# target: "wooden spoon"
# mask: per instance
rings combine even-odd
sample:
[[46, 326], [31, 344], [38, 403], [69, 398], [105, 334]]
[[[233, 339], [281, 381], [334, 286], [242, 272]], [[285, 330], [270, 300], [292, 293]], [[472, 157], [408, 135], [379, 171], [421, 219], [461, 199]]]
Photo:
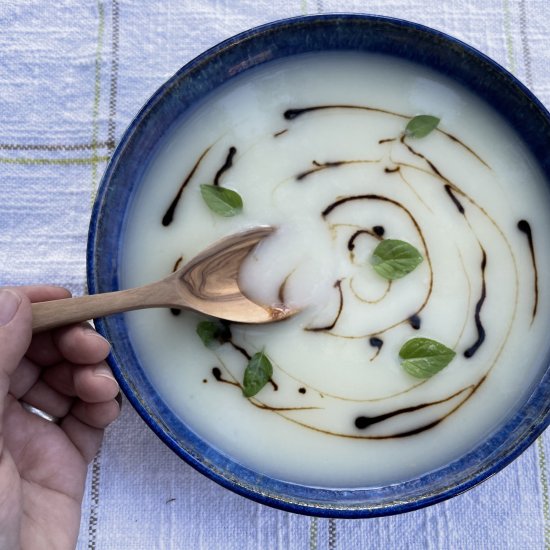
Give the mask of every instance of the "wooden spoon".
[[247, 323], [264, 323], [281, 320], [297, 312], [283, 304], [275, 307], [263, 306], [252, 301], [243, 294], [238, 284], [238, 274], [243, 260], [261, 240], [270, 235], [276, 229], [268, 226], [262, 226], [226, 237], [209, 247], [181, 268], [160, 281], [134, 289], [36, 303], [32, 304], [33, 322], [33, 334], [42, 331], [119, 312], [138, 309], [160, 307], [192, 309], [211, 316], [231, 321]]

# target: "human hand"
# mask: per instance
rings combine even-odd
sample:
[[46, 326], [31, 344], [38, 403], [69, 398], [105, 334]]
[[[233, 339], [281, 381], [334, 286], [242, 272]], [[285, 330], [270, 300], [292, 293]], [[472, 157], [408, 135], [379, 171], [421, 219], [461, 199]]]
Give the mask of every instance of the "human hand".
[[[71, 295], [67, 290], [53, 287], [21, 287], [0, 290], [0, 550], [50, 550], [63, 550], [75, 547], [79, 529], [82, 500], [88, 463], [93, 459], [101, 444], [104, 428], [118, 417], [121, 408], [116, 399], [119, 387], [105, 361], [110, 344], [88, 326], [78, 325], [32, 336], [31, 302], [64, 298]], [[21, 400], [59, 419], [59, 423], [49, 421], [24, 410]]]

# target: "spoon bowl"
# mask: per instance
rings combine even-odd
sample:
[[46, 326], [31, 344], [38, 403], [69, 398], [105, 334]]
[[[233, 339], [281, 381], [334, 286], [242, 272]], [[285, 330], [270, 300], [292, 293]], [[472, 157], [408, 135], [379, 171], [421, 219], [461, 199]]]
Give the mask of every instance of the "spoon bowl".
[[126, 290], [32, 304], [34, 333], [98, 317], [131, 310], [159, 307], [190, 309], [215, 317], [235, 322], [250, 323], [265, 323], [281, 320], [293, 315], [297, 311], [282, 304], [275, 306], [265, 306], [252, 301], [239, 288], [238, 277], [242, 262], [260, 242], [276, 230], [270, 226], [259, 226], [248, 230], [225, 237], [204, 250], [188, 263], [167, 277], [154, 283], [137, 288]]

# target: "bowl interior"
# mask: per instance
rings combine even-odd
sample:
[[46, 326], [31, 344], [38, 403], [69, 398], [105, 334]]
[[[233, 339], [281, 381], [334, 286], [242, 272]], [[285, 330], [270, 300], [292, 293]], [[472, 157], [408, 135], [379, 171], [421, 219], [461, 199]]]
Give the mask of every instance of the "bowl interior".
[[[209, 93], [236, 76], [258, 65], [297, 54], [331, 50], [363, 51], [392, 55], [421, 64], [455, 80], [493, 106], [521, 136], [550, 182], [550, 158], [547, 153], [550, 142], [550, 121], [547, 111], [531, 93], [508, 73], [485, 56], [466, 45], [439, 32], [414, 24], [382, 17], [339, 14], [304, 17], [273, 23], [241, 34], [213, 48], [186, 65], [154, 94], [126, 131], [104, 176], [93, 211], [88, 248], [88, 283], [91, 294], [119, 289], [121, 247], [128, 208], [159, 145], [182, 116]], [[532, 388], [521, 409], [486, 440], [467, 455], [443, 468], [411, 481], [383, 487], [348, 490], [328, 490], [282, 482], [249, 470], [218, 451], [182, 423], [157, 393], [145, 374], [128, 335], [123, 315], [97, 320], [97, 328], [112, 344], [110, 363], [126, 395], [138, 412], [159, 437], [181, 457], [201, 472], [230, 489], [260, 502], [291, 511], [322, 516], [347, 517], [366, 517], [404, 512], [449, 498], [471, 487], [499, 470], [521, 453], [548, 426], [550, 407], [550, 375], [547, 370], [539, 384]]]

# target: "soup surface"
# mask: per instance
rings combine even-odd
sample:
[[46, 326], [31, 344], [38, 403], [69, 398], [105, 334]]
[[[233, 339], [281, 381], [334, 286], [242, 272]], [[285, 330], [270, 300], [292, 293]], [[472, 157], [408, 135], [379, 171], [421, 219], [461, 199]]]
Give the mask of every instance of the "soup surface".
[[[424, 68], [393, 58], [366, 54], [330, 53], [306, 55], [268, 63], [230, 81], [173, 126], [153, 159], [132, 205], [125, 234], [122, 287], [132, 287], [160, 279], [220, 237], [260, 224], [276, 225], [279, 229], [248, 258], [240, 282], [249, 295], [267, 305], [283, 301], [303, 310], [286, 322], [262, 326], [226, 325], [218, 342], [206, 347], [195, 329], [205, 318], [188, 311], [152, 310], [127, 313], [131, 338], [148, 376], [170, 407], [200, 436], [243, 465], [283, 480], [328, 487], [372, 486], [410, 479], [461, 457], [511, 415], [545, 368], [550, 305], [547, 283], [538, 275], [550, 272], [550, 253], [542, 244], [550, 233], [548, 186], [517, 136], [493, 110], [460, 86]], [[400, 347], [415, 337], [435, 339], [457, 353], [448, 366], [428, 379], [411, 377], [400, 364]], [[401, 279], [387, 280], [372, 268], [374, 248], [389, 238], [409, 243], [423, 256], [420, 265]], [[242, 198], [243, 210], [230, 218], [211, 211], [201, 194], [201, 183], [235, 190]], [[271, 380], [253, 397], [245, 398], [242, 389], [244, 371], [251, 357], [263, 350], [274, 368]], [[440, 118], [438, 127], [422, 138], [403, 134], [408, 121], [420, 113]]]

